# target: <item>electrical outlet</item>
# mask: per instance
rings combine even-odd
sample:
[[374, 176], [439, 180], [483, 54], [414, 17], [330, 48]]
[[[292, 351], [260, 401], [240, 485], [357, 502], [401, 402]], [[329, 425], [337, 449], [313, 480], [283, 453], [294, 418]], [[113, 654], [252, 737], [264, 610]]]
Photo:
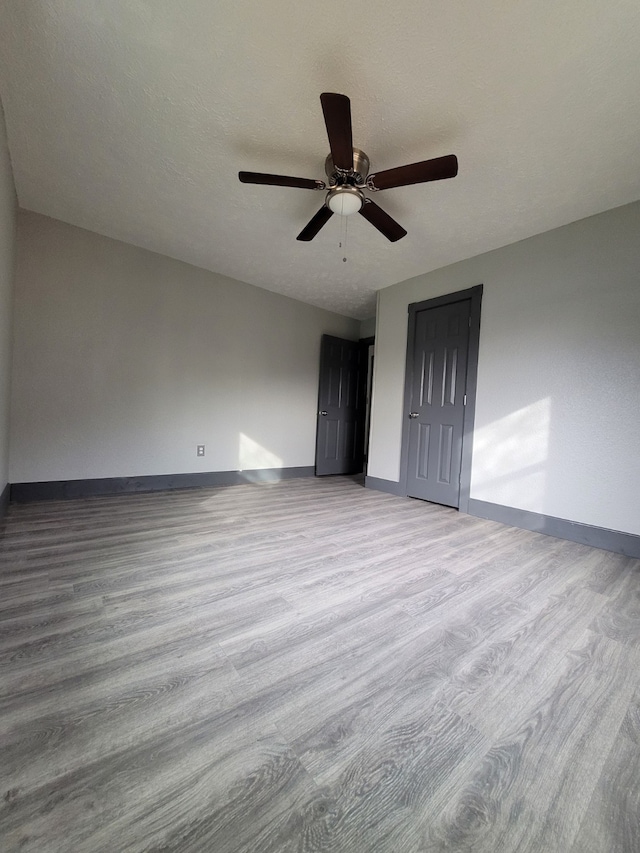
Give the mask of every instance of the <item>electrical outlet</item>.
[[205, 455], [205, 445], [197, 445], [197, 456], [200, 457], [204, 457]]

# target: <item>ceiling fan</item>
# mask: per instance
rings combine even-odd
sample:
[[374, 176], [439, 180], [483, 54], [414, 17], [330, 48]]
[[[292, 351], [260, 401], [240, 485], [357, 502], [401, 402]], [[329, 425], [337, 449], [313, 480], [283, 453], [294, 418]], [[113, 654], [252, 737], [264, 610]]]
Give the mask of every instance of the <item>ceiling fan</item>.
[[239, 172], [239, 180], [244, 183], [269, 185], [327, 191], [324, 204], [296, 238], [301, 241], [311, 241], [328, 221], [334, 213], [345, 216], [358, 212], [391, 241], [395, 242], [406, 235], [407, 231], [365, 194], [364, 190], [375, 192], [391, 188], [455, 177], [458, 171], [458, 162], [454, 154], [369, 174], [370, 160], [364, 152], [353, 146], [350, 101], [346, 95], [324, 92], [320, 97], [331, 152], [326, 159], [325, 166], [328, 182], [318, 180], [243, 171]]

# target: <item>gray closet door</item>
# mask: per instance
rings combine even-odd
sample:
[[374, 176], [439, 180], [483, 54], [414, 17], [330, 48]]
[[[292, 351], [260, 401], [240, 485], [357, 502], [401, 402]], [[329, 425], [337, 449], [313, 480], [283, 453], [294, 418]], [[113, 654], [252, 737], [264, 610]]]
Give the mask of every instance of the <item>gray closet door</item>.
[[460, 476], [471, 300], [464, 300], [438, 307], [417, 311], [415, 315], [415, 331], [410, 396], [407, 484], [407, 495], [455, 507], [459, 507]]

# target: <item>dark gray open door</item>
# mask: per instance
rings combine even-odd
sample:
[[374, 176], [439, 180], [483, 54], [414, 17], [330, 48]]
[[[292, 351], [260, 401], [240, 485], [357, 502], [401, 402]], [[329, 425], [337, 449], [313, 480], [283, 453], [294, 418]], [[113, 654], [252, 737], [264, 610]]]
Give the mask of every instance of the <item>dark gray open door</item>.
[[408, 416], [410, 420], [408, 442], [407, 495], [455, 507], [459, 507], [460, 479], [471, 299], [460, 301], [416, 312]]
[[321, 346], [321, 353], [316, 451], [316, 475], [343, 474], [359, 473], [363, 470], [365, 401], [366, 389], [366, 351], [359, 342], [350, 341], [323, 334]]

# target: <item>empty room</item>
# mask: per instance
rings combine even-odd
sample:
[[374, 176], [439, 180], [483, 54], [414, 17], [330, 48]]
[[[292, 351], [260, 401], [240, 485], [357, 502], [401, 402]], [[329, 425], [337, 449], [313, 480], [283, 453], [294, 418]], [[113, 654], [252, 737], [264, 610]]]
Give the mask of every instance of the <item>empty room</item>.
[[312, 4], [125, 0], [0, 0], [0, 851], [9, 853], [639, 853], [640, 838], [640, 7], [633, 0], [366, 2]]

